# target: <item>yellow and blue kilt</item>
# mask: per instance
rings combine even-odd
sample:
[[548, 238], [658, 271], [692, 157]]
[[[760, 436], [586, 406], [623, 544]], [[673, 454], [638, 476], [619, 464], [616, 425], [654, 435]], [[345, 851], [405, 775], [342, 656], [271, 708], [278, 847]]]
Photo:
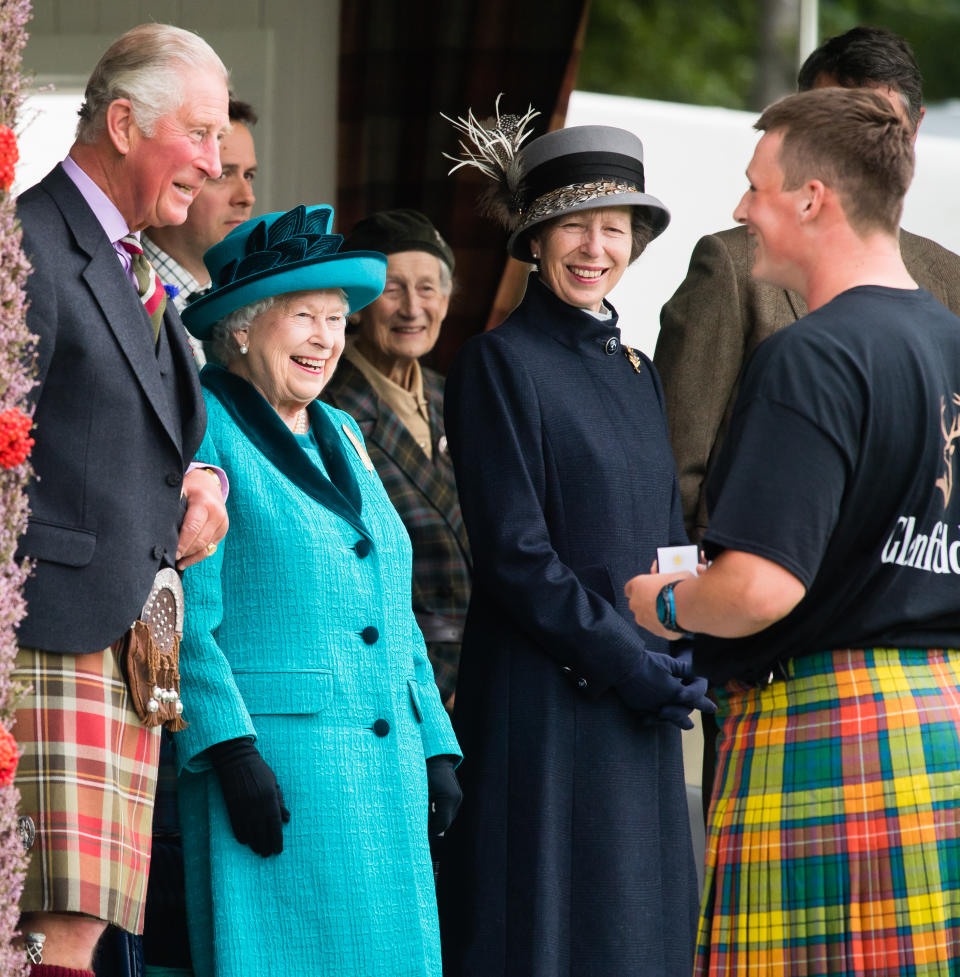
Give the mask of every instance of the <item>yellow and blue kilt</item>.
[[720, 733], [717, 779], [708, 819], [705, 893], [699, 928], [696, 974], [713, 976], [739, 974], [946, 977], [960, 975], [960, 651], [879, 649], [823, 652], [791, 660], [783, 667], [787, 677], [760, 689], [731, 684], [718, 693]]

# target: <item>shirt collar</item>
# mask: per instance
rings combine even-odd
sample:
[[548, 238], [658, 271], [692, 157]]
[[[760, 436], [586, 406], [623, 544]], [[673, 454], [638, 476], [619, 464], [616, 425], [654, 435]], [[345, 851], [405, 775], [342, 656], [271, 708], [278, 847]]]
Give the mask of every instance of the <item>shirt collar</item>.
[[115, 243], [131, 232], [123, 216], [115, 205], [103, 191], [75, 161], [68, 155], [63, 161], [62, 165], [65, 173], [75, 185], [94, 214], [111, 243]]

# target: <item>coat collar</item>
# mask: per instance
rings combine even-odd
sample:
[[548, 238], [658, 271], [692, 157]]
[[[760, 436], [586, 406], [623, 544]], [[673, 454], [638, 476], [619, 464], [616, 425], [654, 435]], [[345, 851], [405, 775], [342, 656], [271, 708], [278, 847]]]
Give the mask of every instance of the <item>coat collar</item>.
[[523, 310], [532, 325], [549, 337], [575, 351], [588, 355], [605, 356], [607, 345], [611, 339], [615, 339], [619, 348], [620, 332], [618, 322], [618, 314], [611, 304], [605, 300], [605, 304], [613, 313], [609, 319], [600, 320], [586, 311], [567, 304], [545, 285], [537, 274], [530, 274], [524, 299], [517, 311]]
[[237, 425], [262, 455], [302, 491], [348, 522], [368, 539], [372, 536], [362, 520], [362, 498], [358, 482], [345, 455], [340, 433], [322, 405], [316, 400], [307, 407], [312, 429], [330, 478], [322, 473], [298, 444], [294, 435], [253, 385], [242, 378], [214, 364], [208, 364], [201, 373], [200, 382], [223, 406]]

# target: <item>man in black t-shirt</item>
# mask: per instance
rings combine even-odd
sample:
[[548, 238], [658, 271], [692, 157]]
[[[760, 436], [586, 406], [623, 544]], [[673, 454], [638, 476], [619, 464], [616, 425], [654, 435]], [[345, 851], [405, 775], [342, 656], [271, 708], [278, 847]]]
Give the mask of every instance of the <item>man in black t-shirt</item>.
[[916, 284], [900, 258], [897, 227], [913, 169], [912, 138], [886, 99], [864, 90], [821, 89], [793, 95], [767, 109], [755, 126], [763, 133], [747, 171], [750, 186], [733, 216], [746, 226], [755, 248], [753, 276], [802, 294], [811, 314], [762, 343], [747, 366], [726, 442], [708, 486], [710, 520], [703, 544], [713, 564], [701, 574], [653, 574], [636, 577], [625, 587], [639, 625], [664, 636], [696, 631], [694, 666], [718, 685], [721, 742], [710, 824], [706, 887], [697, 966], [704, 974], [720, 962], [730, 971], [763, 972], [774, 961], [786, 972], [840, 973], [853, 958], [864, 962], [864, 973], [908, 973], [919, 960], [960, 961], [955, 925], [960, 916], [960, 650], [960, 565], [960, 486], [953, 490], [960, 430], [960, 320]]

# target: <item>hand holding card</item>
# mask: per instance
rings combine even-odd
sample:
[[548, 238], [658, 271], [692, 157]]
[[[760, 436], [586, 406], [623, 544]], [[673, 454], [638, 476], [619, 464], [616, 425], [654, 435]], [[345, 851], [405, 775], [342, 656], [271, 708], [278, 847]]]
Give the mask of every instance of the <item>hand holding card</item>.
[[665, 573], [688, 572], [696, 576], [699, 560], [699, 552], [697, 546], [692, 544], [683, 546], [657, 547], [657, 554], [658, 572]]

